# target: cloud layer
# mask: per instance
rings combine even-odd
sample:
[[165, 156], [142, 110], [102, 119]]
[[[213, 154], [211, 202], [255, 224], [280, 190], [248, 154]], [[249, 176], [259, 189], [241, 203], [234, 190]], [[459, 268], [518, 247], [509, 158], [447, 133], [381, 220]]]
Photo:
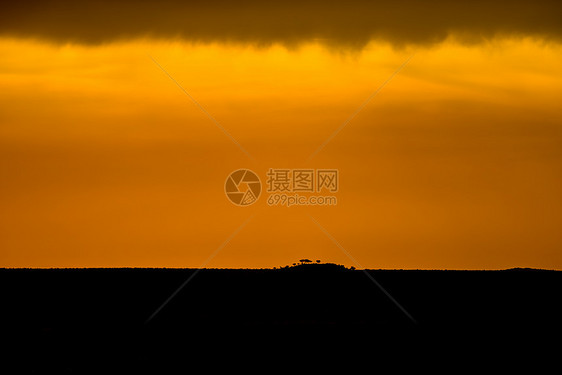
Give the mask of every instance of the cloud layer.
[[138, 37], [181, 38], [190, 41], [213, 42], [235, 42], [268, 45], [274, 43], [293, 45], [312, 40], [319, 40], [327, 44], [359, 48], [372, 39], [386, 40], [396, 45], [413, 44], [428, 44], [440, 41], [452, 34], [464, 41], [475, 42], [499, 35], [531, 36], [557, 40], [562, 39], [562, 2], [546, 0], [527, 1], [517, 0], [484, 1], [480, 0], [462, 2], [438, 0], [421, 1], [403, 0], [366, 1], [362, 0], [340, 1], [268, 1], [246, 0], [236, 2], [224, 0], [189, 1], [169, 0], [146, 0], [86, 1], [61, 0], [43, 1], [31, 0], [4, 4], [0, 17], [0, 36], [33, 37], [59, 42], [73, 42], [87, 44], [97, 44]]

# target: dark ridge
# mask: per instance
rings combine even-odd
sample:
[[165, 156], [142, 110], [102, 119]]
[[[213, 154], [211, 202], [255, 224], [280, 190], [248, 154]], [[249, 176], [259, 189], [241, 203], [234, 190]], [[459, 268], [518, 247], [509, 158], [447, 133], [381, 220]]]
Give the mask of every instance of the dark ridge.
[[[387, 360], [386, 354], [399, 353], [409, 356], [422, 352], [456, 350], [474, 340], [481, 346], [515, 345], [521, 349], [523, 336], [534, 335], [533, 347], [544, 341], [542, 335], [556, 336], [562, 334], [560, 294], [562, 287], [562, 272], [518, 268], [500, 271], [352, 270], [337, 264], [306, 263], [274, 269], [40, 269], [0, 269], [0, 333], [10, 349], [4, 353], [4, 367], [25, 365], [28, 372], [62, 371], [68, 368], [75, 372], [85, 368], [106, 372], [109, 365], [116, 371], [160, 370], [164, 366], [182, 367], [210, 354], [213, 362], [233, 353], [254, 358], [278, 354], [276, 361], [287, 361], [287, 354], [306, 357], [314, 349], [324, 354], [353, 350], [354, 359], [362, 352], [370, 362]], [[189, 281], [147, 324], [147, 319], [190, 277]], [[412, 322], [376, 283], [383, 287], [417, 322]]]
[[523, 268], [518, 267], [514, 268], [507, 269], [504, 271], [508, 271], [527, 272], [542, 272], [546, 271], [547, 272], [552, 270], [543, 269], [531, 268]]

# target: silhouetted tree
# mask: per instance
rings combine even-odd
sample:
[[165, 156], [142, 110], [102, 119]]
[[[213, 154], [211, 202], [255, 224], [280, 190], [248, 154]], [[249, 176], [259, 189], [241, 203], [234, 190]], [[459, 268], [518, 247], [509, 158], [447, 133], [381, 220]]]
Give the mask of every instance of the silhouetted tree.
[[316, 263], [320, 263], [322, 261], [318, 259], [317, 258]]
[[300, 259], [299, 261], [303, 264], [307, 263], [311, 263], [313, 262], [309, 259]]

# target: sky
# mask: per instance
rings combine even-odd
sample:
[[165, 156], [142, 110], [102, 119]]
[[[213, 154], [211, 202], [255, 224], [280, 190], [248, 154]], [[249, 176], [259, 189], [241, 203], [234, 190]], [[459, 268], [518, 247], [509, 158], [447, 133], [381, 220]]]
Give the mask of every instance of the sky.
[[[446, 2], [380, 1], [323, 2], [129, 1], [24, 1], [5, 6], [0, 16], [0, 267], [174, 267], [263, 268], [283, 266], [304, 258], [364, 268], [422, 269], [499, 269], [515, 267], [562, 269], [562, 65], [562, 7], [555, 1]], [[269, 169], [338, 170], [338, 192], [300, 193], [337, 197], [336, 205], [270, 205], [267, 179]], [[251, 169], [261, 180], [261, 194], [255, 203], [245, 206], [234, 205], [225, 194], [225, 182], [232, 171]]]

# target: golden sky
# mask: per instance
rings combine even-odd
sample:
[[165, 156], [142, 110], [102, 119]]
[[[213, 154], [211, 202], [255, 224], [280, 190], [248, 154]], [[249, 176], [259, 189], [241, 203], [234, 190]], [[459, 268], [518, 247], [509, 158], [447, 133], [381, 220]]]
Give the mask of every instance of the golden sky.
[[[154, 5], [148, 0], [125, 21], [96, 24], [98, 6], [84, 22], [68, 21], [71, 13], [56, 12], [57, 1], [51, 8], [10, 9], [11, 21], [0, 28], [0, 267], [280, 267], [302, 258], [356, 265], [312, 220], [312, 216], [364, 268], [495, 269], [513, 267], [562, 268], [562, 65], [562, 48], [556, 23], [546, 16], [560, 11], [543, 1], [524, 9], [525, 2], [512, 3], [525, 17], [500, 18], [496, 23], [477, 15], [477, 6], [461, 16], [409, 24], [386, 17], [374, 27], [353, 7], [339, 19], [331, 7], [323, 20], [312, 17], [309, 24], [284, 16], [291, 8], [278, 9], [281, 15], [264, 17], [268, 10], [248, 3], [251, 13], [231, 14], [196, 8], [206, 20], [230, 20], [218, 30], [195, 22], [183, 28], [179, 15], [169, 9], [156, 12], [153, 23], [143, 23], [143, 8]], [[250, 168], [265, 182], [268, 168], [295, 168], [339, 169], [340, 186], [335, 207], [269, 207], [265, 190], [254, 205], [237, 207], [224, 196], [224, 183], [231, 171]], [[318, 154], [308, 159], [390, 76], [390, 80]], [[176, 84], [181, 85], [252, 157], [248, 157]], [[280, 26], [297, 25], [290, 31], [264, 19], [277, 20]], [[127, 9], [128, 1], [108, 5]], [[193, 12], [186, 12], [186, 19], [197, 19]], [[448, 10], [446, 2], [431, 2]], [[246, 225], [231, 236], [250, 217]]]

